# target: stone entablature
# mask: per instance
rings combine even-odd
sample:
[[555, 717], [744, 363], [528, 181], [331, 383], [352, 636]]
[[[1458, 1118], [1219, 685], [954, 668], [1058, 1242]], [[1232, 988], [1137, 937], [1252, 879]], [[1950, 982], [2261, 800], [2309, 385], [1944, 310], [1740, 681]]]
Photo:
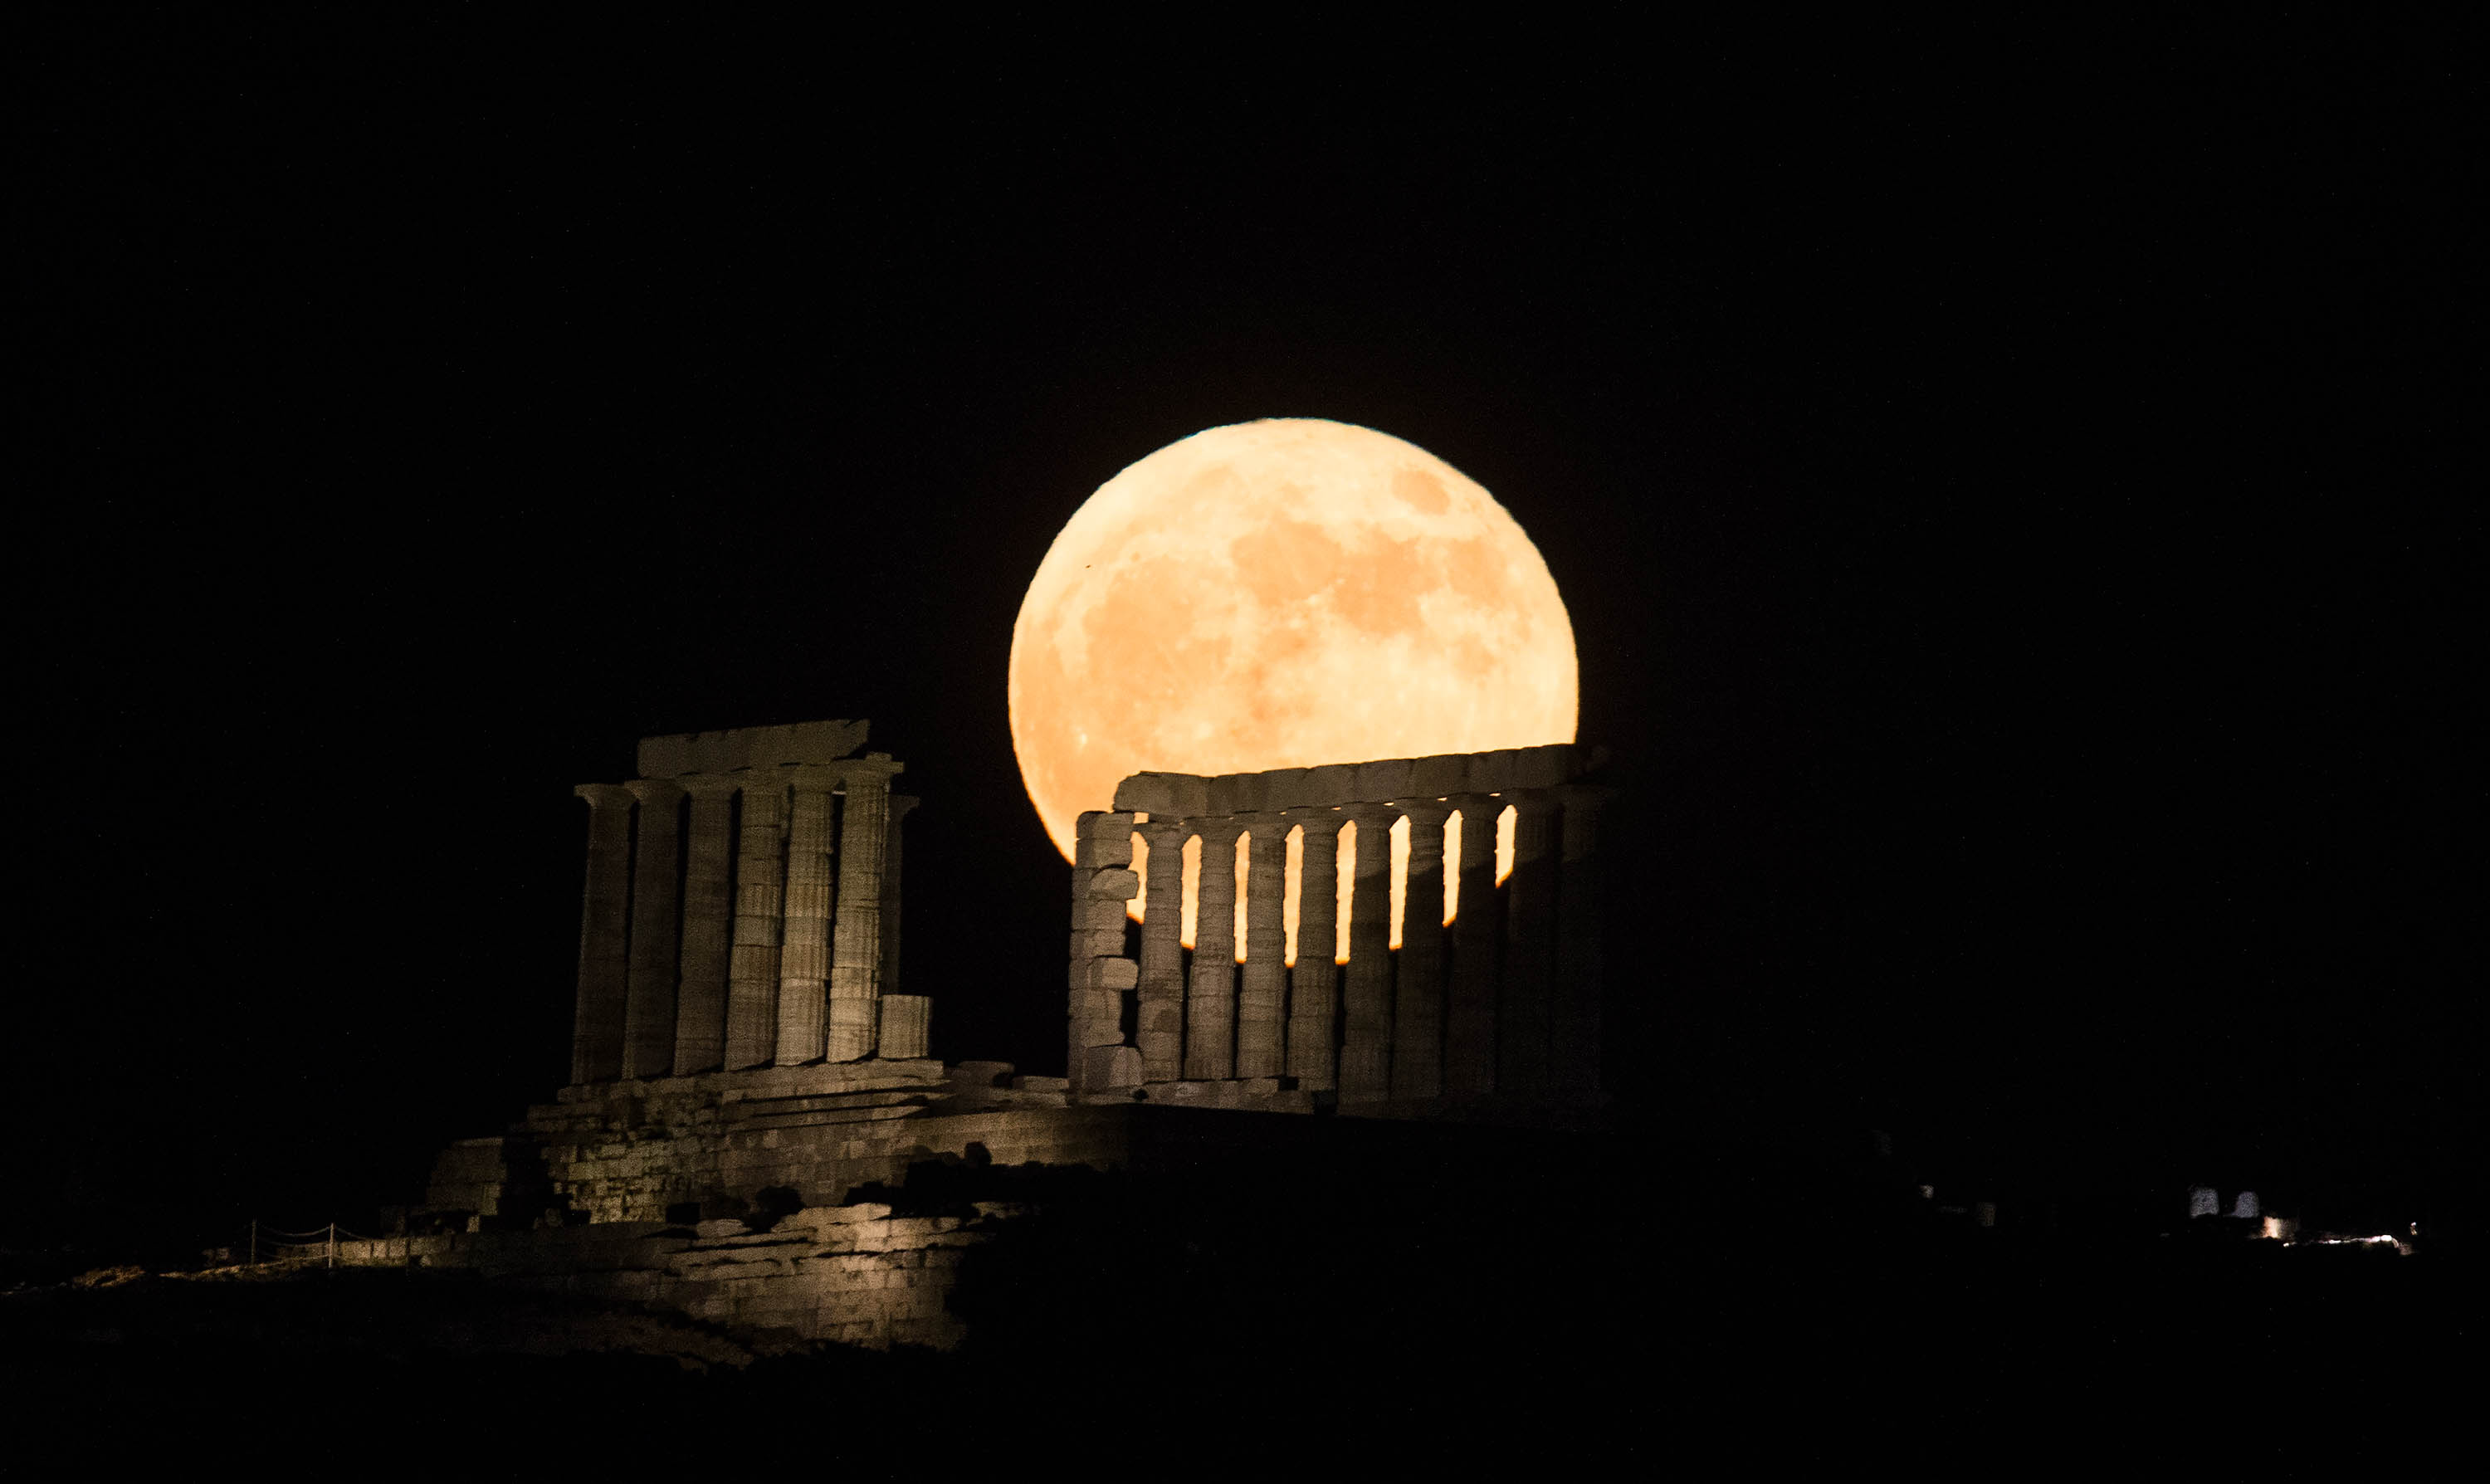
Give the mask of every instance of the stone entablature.
[[[1356, 1106], [1427, 1104], [1446, 1098], [1581, 1102], [1598, 1098], [1602, 966], [1596, 818], [1611, 791], [1580, 781], [1606, 759], [1599, 751], [1558, 745], [1220, 775], [1137, 773], [1117, 786], [1114, 809], [1081, 816], [1072, 876], [1068, 1069], [1074, 1091], [1086, 1099], [1144, 1097], [1229, 1081]], [[1404, 899], [1420, 904], [1442, 899], [1448, 829], [1459, 831], [1458, 907], [1450, 930], [1433, 912], [1406, 912], [1401, 948], [1390, 947], [1393, 871], [1389, 851], [1360, 847], [1349, 891], [1346, 960], [1317, 949], [1284, 962], [1286, 841], [1302, 830], [1302, 882], [1334, 880], [1343, 827], [1354, 822], [1360, 842], [1382, 840], [1404, 819], [1410, 829]], [[1335, 891], [1298, 889], [1300, 946], [1336, 941]], [[1197, 943], [1188, 956], [1178, 936], [1181, 851], [1198, 838], [1202, 863], [1196, 893]], [[1143, 884], [1132, 867], [1136, 835], [1147, 845], [1150, 903], [1136, 954], [1125, 948], [1125, 908]], [[1495, 880], [1497, 821], [1514, 815], [1512, 875], [1500, 887]], [[1240, 836], [1247, 838], [1242, 945], [1233, 942], [1237, 887], [1230, 869]]]
[[931, 1002], [899, 994], [900, 825], [916, 800], [890, 793], [903, 765], [879, 752], [847, 757], [866, 741], [865, 721], [821, 722], [644, 739], [637, 749], [642, 778], [576, 788], [591, 807], [570, 1082], [581, 1085], [761, 1067], [926, 1056]]

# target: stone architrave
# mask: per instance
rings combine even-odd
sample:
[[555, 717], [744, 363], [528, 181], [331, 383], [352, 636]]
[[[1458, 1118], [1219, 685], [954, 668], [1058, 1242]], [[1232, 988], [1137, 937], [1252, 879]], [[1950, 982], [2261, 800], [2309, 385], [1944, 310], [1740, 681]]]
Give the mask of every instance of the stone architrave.
[[726, 1042], [725, 1067], [738, 1070], [769, 1063], [775, 1055], [784, 888], [786, 782], [780, 769], [756, 770], [743, 780]]
[[912, 797], [893, 794], [889, 798], [889, 817], [883, 874], [883, 904], [881, 923], [882, 954], [881, 988], [884, 996], [897, 992], [900, 986], [902, 903], [903, 822], [921, 800]]
[[622, 1074], [625, 1079], [668, 1077], [673, 1067], [679, 960], [678, 910], [680, 809], [684, 790], [670, 780], [641, 779], [623, 785], [639, 801], [634, 845], [633, 887]]
[[1144, 1082], [1170, 1082], [1181, 1078], [1185, 985], [1181, 939], [1182, 850], [1191, 830], [1179, 820], [1154, 816], [1140, 826], [1146, 848], [1146, 897], [1140, 947], [1137, 1039]]
[[1202, 844], [1197, 892], [1196, 938], [1187, 1005], [1184, 1075], [1189, 1080], [1225, 1080], [1234, 1075], [1233, 1015], [1236, 963], [1234, 959], [1235, 847], [1243, 823], [1231, 817], [1200, 822]]
[[784, 921], [773, 1062], [781, 1067], [822, 1061], [825, 1048], [825, 1010], [829, 970], [833, 896], [832, 845], [833, 790], [841, 779], [835, 767], [809, 765], [786, 770], [792, 790]]
[[1234, 1075], [1240, 1078], [1275, 1077], [1283, 1072], [1285, 998], [1287, 987], [1285, 896], [1288, 824], [1279, 816], [1266, 814], [1250, 817], [1246, 910], [1246, 957], [1240, 973]]
[[724, 1063], [728, 981], [734, 912], [732, 813], [738, 781], [723, 774], [699, 774], [677, 780], [690, 797], [678, 996], [672, 1073], [681, 1077], [717, 1069]]
[[1287, 1049], [1287, 1070], [1307, 1091], [1329, 1091], [1336, 1086], [1337, 1032], [1337, 878], [1339, 835], [1343, 817], [1330, 807], [1292, 811], [1290, 818], [1303, 826], [1297, 953], [1291, 975]]
[[576, 786], [573, 794], [590, 804], [570, 1083], [577, 1085], [614, 1080], [622, 1071], [627, 990], [627, 933], [633, 796], [620, 785]]
[[1401, 806], [1410, 825], [1402, 945], [1397, 968], [1392, 1038], [1391, 1095], [1396, 1099], [1436, 1097], [1441, 1091], [1445, 964], [1442, 880], [1446, 825], [1450, 807], [1432, 801], [1410, 801]]
[[1475, 794], [1455, 796], [1447, 801], [1460, 811], [1459, 830], [1462, 846], [1452, 941], [1453, 960], [1447, 998], [1443, 1084], [1445, 1092], [1467, 1094], [1491, 1092], [1495, 1087], [1495, 1023], [1499, 946], [1498, 903], [1494, 889], [1496, 827], [1505, 800], [1492, 796]]
[[1388, 805], [1358, 804], [1345, 811], [1357, 828], [1350, 906], [1349, 955], [1344, 977], [1344, 1033], [1338, 1072], [1340, 1099], [1345, 1103], [1383, 1100], [1390, 1094], [1390, 1049], [1394, 971], [1390, 944], [1391, 828], [1400, 811]]
[[825, 1056], [829, 1062], [851, 1062], [873, 1057], [877, 1041], [883, 958], [881, 933], [884, 880], [884, 855], [888, 843], [890, 780], [905, 767], [883, 754], [836, 764], [845, 783], [838, 858], [835, 931], [827, 988]]
[[1508, 887], [1508, 913], [1497, 1008], [1497, 1091], [1524, 1096], [1544, 1095], [1549, 1088], [1549, 1040], [1554, 950], [1556, 800], [1541, 791], [1519, 791], [1510, 797], [1517, 813], [1513, 872]]
[[1600, 1087], [1602, 1004], [1605, 977], [1597, 826], [1600, 812], [1614, 791], [1600, 787], [1569, 785], [1553, 791], [1563, 807], [1557, 906], [1555, 982], [1549, 1028], [1550, 1081], [1555, 1091], [1566, 1096], [1596, 1097]]

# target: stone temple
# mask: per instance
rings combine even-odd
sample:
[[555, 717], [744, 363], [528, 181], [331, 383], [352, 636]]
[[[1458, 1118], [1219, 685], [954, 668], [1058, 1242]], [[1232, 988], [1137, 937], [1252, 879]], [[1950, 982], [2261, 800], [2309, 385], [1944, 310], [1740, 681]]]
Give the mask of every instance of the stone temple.
[[[587, 859], [569, 1084], [504, 1132], [447, 1149], [406, 1236], [342, 1245], [345, 1262], [474, 1268], [489, 1277], [661, 1306], [732, 1328], [869, 1345], [955, 1345], [966, 1331], [946, 1301], [965, 1262], [1031, 1209], [1009, 1199], [903, 1215], [891, 1199], [929, 1167], [1152, 1172], [1278, 1152], [1283, 1161], [1427, 1124], [1457, 1140], [1502, 1128], [1591, 1128], [1598, 1123], [1601, 978], [1597, 757], [1571, 744], [1207, 777], [1144, 772], [1081, 819], [1068, 893], [1067, 1075], [1022, 1075], [1006, 1063], [930, 1058], [931, 997], [901, 992], [902, 825], [917, 800], [892, 792], [905, 765], [866, 746], [865, 721], [824, 722], [644, 739], [633, 780], [586, 784]], [[1345, 825], [1374, 842], [1408, 821], [1404, 901], [1443, 900], [1448, 835], [1459, 858], [1452, 920], [1410, 909], [1392, 947], [1392, 854], [1358, 849], [1346, 894], [1346, 953], [1286, 952], [1287, 842], [1302, 830], [1302, 880], [1333, 882]], [[1178, 901], [1185, 844], [1240, 869], [1200, 872], [1197, 944], [1181, 944], [1178, 912], [1155, 910], [1133, 931], [1135, 840], [1146, 841], [1151, 903]], [[1297, 940], [1310, 946], [1340, 941], [1334, 892], [1298, 889]], [[1498, 884], [1497, 825], [1509, 811], [1511, 844]]]

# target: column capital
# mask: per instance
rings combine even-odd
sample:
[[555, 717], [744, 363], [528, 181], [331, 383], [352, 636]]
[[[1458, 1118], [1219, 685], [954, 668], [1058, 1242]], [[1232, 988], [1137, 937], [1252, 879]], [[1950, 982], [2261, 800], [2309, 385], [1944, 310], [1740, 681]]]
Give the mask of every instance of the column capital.
[[905, 765], [892, 759], [886, 754], [874, 753], [861, 758], [842, 760], [827, 766], [837, 771], [843, 784], [850, 787], [878, 787], [887, 790], [890, 780], [905, 771]]
[[1371, 824], [1378, 824], [1387, 829], [1404, 814], [1404, 808], [1397, 804], [1367, 802], [1346, 804], [1341, 811], [1346, 819], [1357, 823], [1362, 831]]
[[889, 822], [894, 826], [922, 802], [918, 798], [893, 794], [888, 800]]
[[1154, 851], [1161, 840], [1180, 843], [1185, 836], [1192, 832], [1192, 822], [1181, 816], [1167, 814], [1150, 816], [1137, 822], [1133, 829], [1142, 833]]
[[1508, 791], [1498, 796], [1527, 818], [1551, 812], [1561, 807], [1563, 802], [1554, 789], [1520, 789]]
[[599, 810], [610, 807], [629, 808], [635, 798], [625, 786], [614, 784], [583, 784], [575, 786], [573, 791], [575, 796], [588, 801], [593, 809]]
[[785, 783], [801, 792], [814, 793], [836, 791], [844, 781], [841, 764], [804, 764], [774, 769]]
[[743, 780], [736, 775], [713, 773], [697, 773], [678, 776], [674, 781], [684, 792], [696, 798], [728, 796], [743, 788]]
[[1215, 844], [1231, 843], [1249, 829], [1246, 817], [1232, 816], [1217, 816], [1190, 821], [1191, 832], [1200, 834], [1207, 847]]
[[1445, 800], [1422, 799], [1396, 802], [1393, 806], [1412, 821], [1413, 825], [1428, 824], [1442, 825], [1454, 811], [1456, 806]]
[[643, 779], [629, 780], [621, 786], [645, 805], [660, 806], [674, 802], [683, 797], [685, 790], [672, 779]]

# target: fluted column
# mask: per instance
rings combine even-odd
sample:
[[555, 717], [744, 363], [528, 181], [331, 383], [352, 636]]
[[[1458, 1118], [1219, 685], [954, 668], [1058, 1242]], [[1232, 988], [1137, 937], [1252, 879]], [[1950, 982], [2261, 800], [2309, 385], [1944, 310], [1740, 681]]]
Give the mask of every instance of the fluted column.
[[1233, 1075], [1235, 848], [1242, 822], [1229, 818], [1201, 822], [1202, 852], [1197, 895], [1196, 941], [1187, 1008], [1184, 1072], [1186, 1079], [1225, 1079]]
[[889, 814], [884, 861], [881, 928], [882, 946], [881, 990], [885, 998], [900, 989], [902, 902], [903, 821], [920, 803], [916, 798], [895, 795], [889, 797]]
[[1279, 815], [1257, 815], [1250, 819], [1246, 910], [1246, 958], [1241, 970], [1238, 999], [1235, 1076], [1241, 1078], [1275, 1077], [1283, 1071], [1285, 1002], [1287, 983], [1285, 917], [1286, 823]]
[[1392, 1046], [1391, 1091], [1394, 1098], [1432, 1098], [1441, 1093], [1445, 966], [1442, 878], [1446, 823], [1451, 811], [1445, 804], [1414, 800], [1401, 806], [1410, 825], [1402, 946], [1397, 971]]
[[1287, 1052], [1288, 1070], [1305, 1091], [1326, 1091], [1336, 1087], [1337, 1029], [1337, 878], [1339, 834], [1343, 817], [1331, 808], [1291, 811], [1290, 819], [1304, 826], [1300, 880], [1297, 953], [1291, 975]]
[[1180, 820], [1154, 817], [1140, 826], [1146, 848], [1146, 898], [1141, 935], [1137, 1039], [1145, 1082], [1174, 1081], [1181, 1076], [1185, 986], [1181, 941], [1182, 847], [1191, 830]]
[[715, 1069], [724, 1061], [727, 989], [734, 911], [732, 812], [738, 781], [725, 775], [701, 774], [679, 780], [691, 798], [683, 887], [682, 928], [672, 1070], [678, 1077]]
[[1497, 1089], [1501, 1092], [1528, 1095], [1544, 1093], [1548, 1088], [1549, 1033], [1553, 958], [1555, 800], [1547, 794], [1531, 791], [1509, 796], [1517, 813], [1513, 872], [1508, 888], [1509, 908], [1497, 1014]]
[[881, 753], [838, 764], [846, 784], [839, 843], [836, 928], [827, 992], [826, 1060], [847, 1062], [873, 1056], [877, 1040], [882, 963], [881, 930], [884, 882], [883, 865], [888, 840], [890, 780], [905, 767]]
[[778, 770], [769, 769], [745, 777], [743, 782], [727, 1026], [726, 1067], [736, 1070], [768, 1063], [773, 1057], [776, 1033], [784, 885], [785, 779]]
[[830, 942], [834, 881], [831, 864], [833, 792], [839, 777], [833, 767], [811, 765], [787, 770], [792, 791], [784, 920], [773, 1062], [781, 1066], [821, 1061], [825, 1049], [825, 1004], [830, 966]]
[[623, 785], [639, 801], [634, 845], [632, 908], [622, 1072], [623, 1078], [653, 1078], [671, 1075], [675, 1035], [677, 976], [679, 971], [678, 898], [679, 810], [684, 792], [672, 781], [645, 779]]
[[1387, 806], [1360, 804], [1345, 811], [1357, 826], [1350, 909], [1349, 956], [1344, 978], [1345, 1025], [1339, 1067], [1339, 1087], [1342, 1102], [1379, 1101], [1389, 1095], [1393, 976], [1390, 932], [1391, 827], [1399, 812]]
[[619, 785], [579, 785], [573, 792], [590, 804], [581, 938], [570, 1082], [576, 1085], [613, 1080], [621, 1074], [627, 991], [627, 939], [632, 796]]
[[1549, 1031], [1551, 1080], [1558, 1093], [1586, 1097], [1596, 1096], [1600, 1087], [1602, 1005], [1605, 978], [1597, 827], [1600, 811], [1613, 795], [1611, 789], [1571, 784], [1554, 791], [1563, 807], [1557, 913], [1555, 991]]
[[1461, 853], [1445, 1027], [1444, 1091], [1460, 1094], [1492, 1091], [1495, 1080], [1495, 1018], [1499, 946], [1498, 906], [1494, 889], [1496, 822], [1505, 803], [1500, 798], [1465, 794], [1447, 800], [1460, 811]]

